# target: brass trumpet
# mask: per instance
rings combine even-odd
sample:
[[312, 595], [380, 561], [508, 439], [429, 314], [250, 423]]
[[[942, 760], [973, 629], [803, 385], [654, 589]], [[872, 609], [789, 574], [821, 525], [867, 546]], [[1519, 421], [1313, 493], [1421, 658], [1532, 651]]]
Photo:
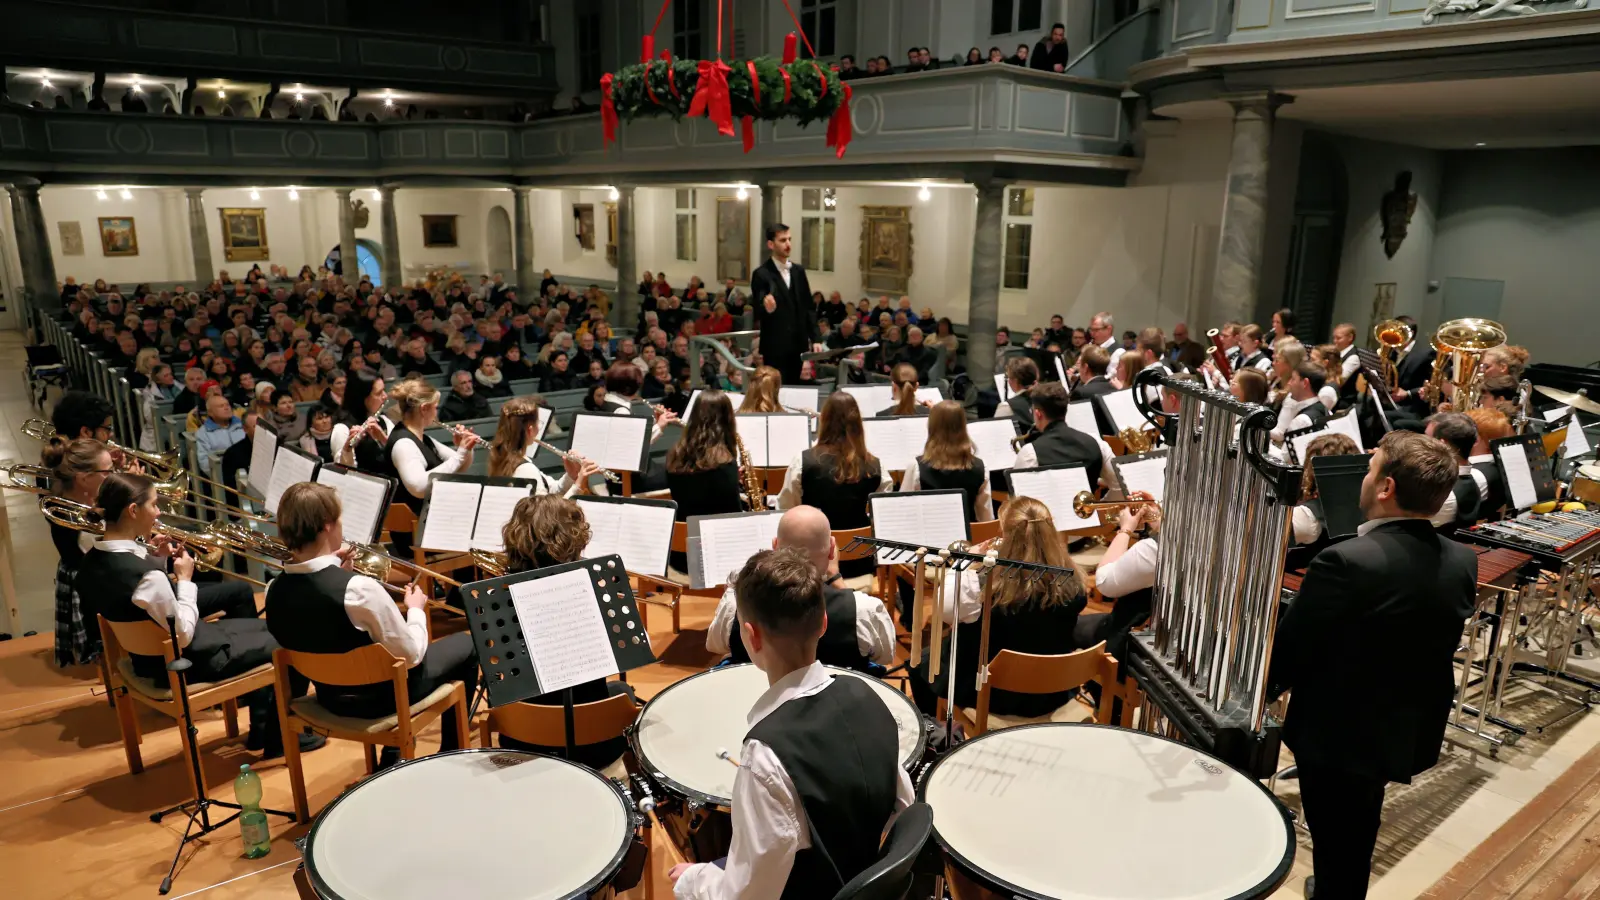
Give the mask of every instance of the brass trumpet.
[[1095, 501], [1091, 491], [1081, 491], [1075, 495], [1072, 505], [1074, 513], [1080, 518], [1086, 518], [1092, 513], [1143, 506], [1153, 501], [1146, 499], [1137, 499], [1117, 501]]

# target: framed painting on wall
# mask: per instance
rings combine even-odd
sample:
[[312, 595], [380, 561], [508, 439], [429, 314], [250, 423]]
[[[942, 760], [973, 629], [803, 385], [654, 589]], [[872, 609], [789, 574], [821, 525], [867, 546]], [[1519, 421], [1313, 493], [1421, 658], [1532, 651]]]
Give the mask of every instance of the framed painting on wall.
[[99, 217], [98, 222], [103, 255], [107, 257], [129, 257], [139, 255], [137, 236], [134, 219], [130, 217]]
[[750, 256], [750, 204], [735, 197], [717, 197], [716, 227], [717, 281], [722, 282], [730, 278], [739, 283], [749, 283], [751, 273]]
[[909, 279], [912, 273], [912, 257], [911, 208], [902, 206], [867, 206], [862, 208], [862, 229], [860, 241], [860, 265], [864, 291], [903, 294], [909, 293]]
[[219, 210], [222, 222], [222, 229], [225, 257], [228, 261], [259, 261], [268, 259], [269, 251], [264, 219], [264, 208], [224, 208]]
[[593, 204], [573, 204], [574, 234], [581, 249], [592, 252], [595, 248], [595, 232], [594, 209]]
[[63, 256], [85, 256], [85, 251], [81, 221], [58, 221], [58, 230]]
[[614, 201], [605, 204], [607, 228], [606, 259], [609, 265], [616, 266], [618, 254], [617, 239], [617, 228], [618, 220], [617, 205]]
[[1372, 305], [1371, 316], [1364, 333], [1369, 336], [1369, 345], [1376, 349], [1375, 339], [1371, 338], [1375, 326], [1379, 323], [1393, 318], [1397, 287], [1397, 283], [1375, 283], [1375, 294]]
[[439, 215], [421, 215], [424, 247], [458, 247], [457, 215]]

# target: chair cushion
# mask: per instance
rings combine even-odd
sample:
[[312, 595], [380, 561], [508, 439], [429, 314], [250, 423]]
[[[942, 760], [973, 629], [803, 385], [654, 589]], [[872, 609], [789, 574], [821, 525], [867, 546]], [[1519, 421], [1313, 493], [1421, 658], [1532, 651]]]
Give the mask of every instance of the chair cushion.
[[[293, 714], [316, 729], [335, 731], [376, 734], [394, 730], [398, 725], [398, 713], [375, 719], [366, 719], [341, 716], [331, 713], [319, 704], [313, 695], [291, 701], [290, 707]], [[443, 701], [461, 681], [444, 683], [421, 700], [411, 705], [410, 712], [414, 719], [430, 707]]]
[[[991, 731], [1031, 724], [1085, 722], [1093, 719], [1095, 710], [1075, 699], [1052, 711], [1051, 715], [1034, 717], [1009, 716], [990, 713], [987, 727]], [[963, 713], [972, 721], [976, 722], [977, 714], [976, 709], [963, 709]]]
[[[122, 681], [133, 691], [158, 702], [172, 701], [173, 696], [166, 680], [158, 681], [135, 674], [131, 658], [124, 656], [118, 661], [118, 673]], [[190, 682], [189, 687], [191, 692], [214, 689], [257, 675], [264, 671], [270, 671], [273, 665], [269, 662], [228, 679], [218, 682]]]

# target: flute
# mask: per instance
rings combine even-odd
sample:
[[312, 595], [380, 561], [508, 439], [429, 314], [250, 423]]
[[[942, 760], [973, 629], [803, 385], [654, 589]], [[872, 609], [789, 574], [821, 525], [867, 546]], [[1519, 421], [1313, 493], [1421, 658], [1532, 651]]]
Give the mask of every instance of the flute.
[[[582, 459], [569, 451], [563, 451], [548, 443], [538, 439], [530, 439], [530, 443], [543, 448], [556, 455], [564, 461], [571, 459]], [[601, 468], [600, 473], [608, 483], [621, 483], [621, 476], [610, 470]]]

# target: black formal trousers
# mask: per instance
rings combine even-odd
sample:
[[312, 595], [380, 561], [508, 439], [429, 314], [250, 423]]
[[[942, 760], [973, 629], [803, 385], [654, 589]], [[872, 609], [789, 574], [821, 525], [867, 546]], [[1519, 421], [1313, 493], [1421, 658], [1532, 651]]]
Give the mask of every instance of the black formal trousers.
[[204, 619], [221, 612], [224, 619], [251, 619], [259, 617], [252, 585], [238, 580], [225, 580], [218, 582], [197, 585], [197, 604], [200, 617]]
[[1359, 900], [1366, 897], [1375, 846], [1380, 825], [1386, 782], [1378, 777], [1351, 773], [1317, 763], [1298, 763], [1298, 776], [1303, 808], [1311, 834], [1315, 883], [1314, 900]]

